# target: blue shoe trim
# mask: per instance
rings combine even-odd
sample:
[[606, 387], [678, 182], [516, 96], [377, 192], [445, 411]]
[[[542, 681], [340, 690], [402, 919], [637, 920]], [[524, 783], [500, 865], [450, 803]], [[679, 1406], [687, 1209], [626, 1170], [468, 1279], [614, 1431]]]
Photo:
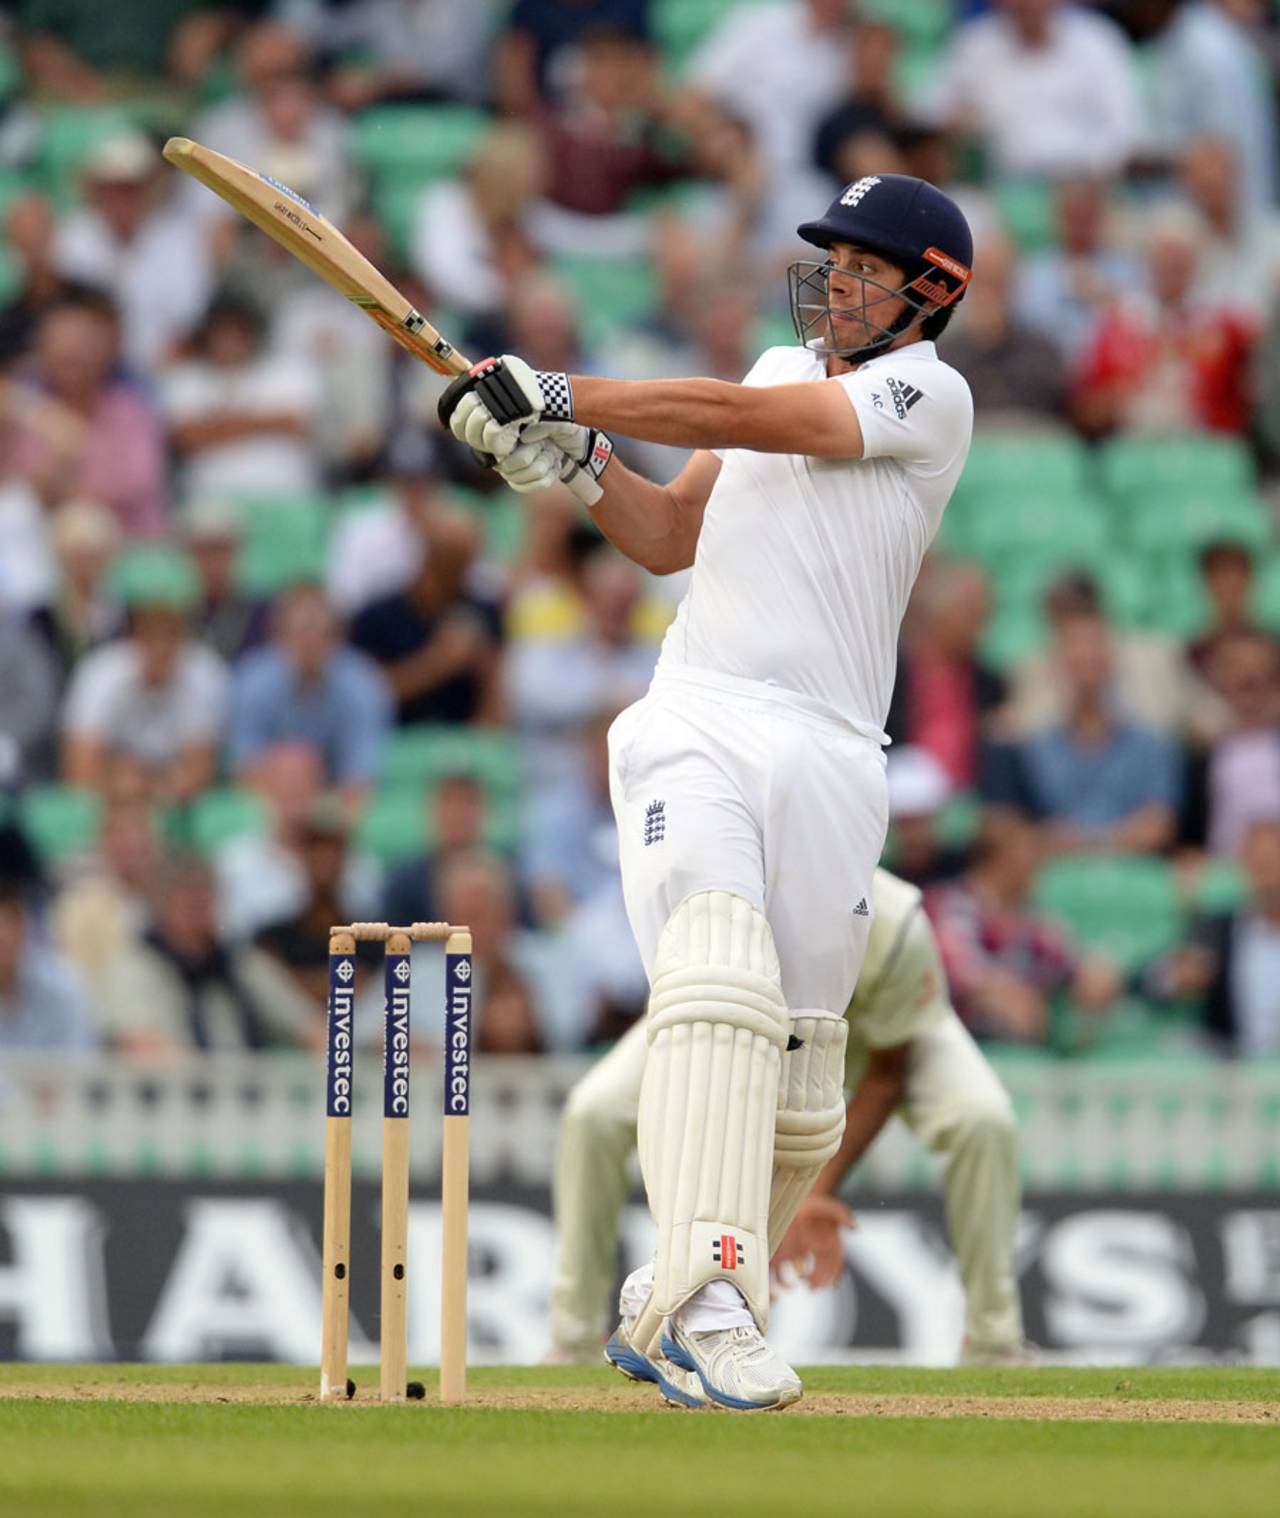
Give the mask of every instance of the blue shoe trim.
[[615, 1331], [605, 1346], [604, 1356], [611, 1365], [633, 1381], [657, 1385], [666, 1399], [682, 1407], [698, 1410], [705, 1405], [667, 1380], [655, 1364], [645, 1356], [624, 1342]]
[[749, 1411], [756, 1410], [770, 1410], [778, 1406], [777, 1402], [756, 1402], [733, 1397], [721, 1391], [710, 1383], [690, 1353], [671, 1336], [664, 1334], [661, 1340], [661, 1347], [666, 1358], [682, 1369], [696, 1374], [707, 1396], [719, 1405], [735, 1410]]

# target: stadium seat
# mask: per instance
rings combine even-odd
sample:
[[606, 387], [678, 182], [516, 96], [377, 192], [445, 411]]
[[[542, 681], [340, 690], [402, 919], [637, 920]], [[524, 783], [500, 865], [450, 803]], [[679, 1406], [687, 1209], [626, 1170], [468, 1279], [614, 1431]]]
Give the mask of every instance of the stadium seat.
[[1049, 184], [1040, 180], [1011, 180], [995, 185], [994, 192], [997, 210], [1005, 230], [1023, 254], [1038, 252], [1053, 246], [1055, 241], [1055, 215], [1053, 191]]
[[84, 106], [59, 105], [44, 107], [40, 116], [38, 168], [44, 189], [61, 208], [78, 196], [77, 176], [81, 165], [93, 149], [104, 140], [130, 128], [134, 124], [130, 113], [121, 106]]
[[696, 51], [727, 14], [736, 9], [746, 9], [762, 0], [652, 0], [651, 19], [654, 38], [670, 71], [679, 75]]
[[189, 844], [198, 851], [208, 853], [234, 838], [245, 836], [262, 836], [270, 827], [269, 811], [262, 798], [252, 791], [233, 787], [218, 787], [209, 790], [192, 802], [187, 820]]
[[1132, 502], [1128, 510], [1128, 535], [1139, 549], [1149, 554], [1191, 554], [1213, 540], [1239, 541], [1258, 553], [1268, 548], [1274, 534], [1269, 512], [1262, 500], [1244, 490], [1171, 487], [1159, 494]]
[[1022, 431], [977, 431], [966, 465], [956, 490], [956, 499], [982, 499], [991, 493], [1006, 497], [1018, 492], [1071, 499], [1087, 492], [1086, 450], [1076, 437], [1065, 433]]
[[365, 804], [356, 832], [357, 844], [385, 865], [390, 866], [412, 857], [427, 846], [427, 813], [422, 792], [410, 788], [397, 786], [378, 791]]
[[1036, 884], [1034, 898], [1038, 907], [1061, 920], [1071, 931], [1083, 949], [1104, 954], [1124, 972], [1133, 972], [1168, 950], [1179, 940], [1184, 923], [1173, 870], [1166, 861], [1146, 855], [1066, 856], [1046, 864]]
[[1140, 497], [1160, 497], [1172, 489], [1184, 495], [1202, 493], [1209, 498], [1219, 493], [1242, 494], [1254, 488], [1255, 468], [1247, 445], [1240, 439], [1217, 433], [1121, 436], [1103, 443], [1099, 455], [1100, 483], [1107, 494], [1122, 506]]
[[643, 322], [655, 311], [658, 295], [658, 280], [652, 260], [645, 258], [606, 258], [588, 255], [560, 255], [551, 262], [554, 274], [575, 298], [587, 341], [594, 344], [605, 344], [614, 328]]
[[484, 535], [484, 551], [486, 556], [504, 564], [512, 564], [524, 550], [528, 528], [528, 507], [522, 498], [505, 488], [487, 493], [455, 486], [450, 489], [450, 498], [478, 523]]
[[305, 496], [254, 498], [246, 496], [238, 499], [243, 512], [245, 534], [239, 572], [242, 588], [254, 595], [269, 596], [292, 584], [324, 578], [331, 512], [326, 496]]
[[1280, 551], [1274, 551], [1258, 570], [1254, 587], [1253, 604], [1254, 613], [1260, 624], [1276, 632], [1280, 632]]
[[97, 836], [102, 808], [101, 796], [93, 791], [67, 786], [53, 784], [31, 787], [20, 797], [19, 816], [24, 831], [42, 860], [49, 863], [66, 855], [91, 848]]
[[1070, 567], [1088, 568], [1104, 561], [1109, 547], [1108, 523], [1102, 511], [1087, 497], [1042, 497], [1031, 491], [1015, 494], [994, 493], [972, 516], [969, 544], [974, 555], [993, 568], [1008, 567], [1012, 572], [1039, 566], [1045, 579]]
[[403, 104], [375, 106], [360, 114], [354, 125], [353, 153], [376, 183], [393, 180], [419, 188], [432, 181], [457, 175], [493, 122], [484, 111], [465, 106]]
[[494, 796], [518, 795], [522, 782], [519, 739], [512, 733], [495, 729], [454, 727], [446, 725], [422, 724], [395, 729], [384, 744], [379, 779], [384, 788], [413, 790], [418, 796], [449, 774], [463, 773], [474, 776]]

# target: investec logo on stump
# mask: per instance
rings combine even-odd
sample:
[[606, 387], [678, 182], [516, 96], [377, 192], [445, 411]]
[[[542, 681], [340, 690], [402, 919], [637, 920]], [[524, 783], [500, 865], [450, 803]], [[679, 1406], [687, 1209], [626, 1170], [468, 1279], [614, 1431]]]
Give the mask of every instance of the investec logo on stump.
[[388, 1016], [384, 1046], [384, 1117], [403, 1118], [409, 1117], [410, 1025], [410, 991], [411, 971], [409, 955], [387, 955], [386, 960], [386, 989]]
[[331, 959], [329, 994], [329, 1060], [327, 1074], [327, 1115], [331, 1117], [350, 1117], [352, 1113], [352, 1074], [353, 1062], [352, 1029], [355, 977], [354, 957], [344, 955]]
[[469, 1115], [469, 1063], [472, 991], [470, 958], [464, 955], [446, 955], [446, 986], [447, 992], [445, 1058], [445, 1113], [451, 1115]]

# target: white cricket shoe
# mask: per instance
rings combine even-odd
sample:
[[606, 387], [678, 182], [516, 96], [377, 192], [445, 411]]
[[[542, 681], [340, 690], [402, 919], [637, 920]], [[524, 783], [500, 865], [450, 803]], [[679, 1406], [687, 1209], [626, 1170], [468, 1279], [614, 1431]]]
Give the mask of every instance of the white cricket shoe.
[[743, 1411], [782, 1408], [800, 1399], [803, 1391], [801, 1380], [769, 1344], [755, 1325], [703, 1332], [685, 1330], [675, 1319], [669, 1319], [660, 1344], [670, 1363], [696, 1375], [707, 1397], [722, 1407]]
[[604, 1356], [607, 1362], [631, 1380], [655, 1384], [664, 1400], [673, 1406], [692, 1409], [705, 1408], [708, 1404], [708, 1399], [696, 1374], [677, 1366], [664, 1357], [650, 1358], [634, 1345], [631, 1335], [636, 1319], [624, 1317], [604, 1347]]

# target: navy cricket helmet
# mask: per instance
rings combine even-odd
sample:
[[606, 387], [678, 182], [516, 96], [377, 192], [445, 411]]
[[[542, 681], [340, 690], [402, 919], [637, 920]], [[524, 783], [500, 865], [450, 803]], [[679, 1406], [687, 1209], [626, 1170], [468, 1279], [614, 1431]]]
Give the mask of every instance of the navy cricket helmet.
[[[884, 351], [917, 320], [950, 308], [962, 298], [972, 273], [973, 239], [964, 214], [950, 198], [927, 181], [909, 176], [888, 173], [865, 176], [846, 187], [820, 219], [804, 223], [797, 229], [801, 238], [825, 250], [837, 241], [853, 244], [888, 259], [903, 270], [903, 283], [896, 288], [859, 274], [863, 298], [851, 306], [836, 308], [836, 315], [858, 319], [879, 336], [856, 348], [839, 345], [833, 325], [829, 280], [833, 265], [799, 261], [790, 265], [789, 282], [793, 320], [801, 342], [816, 352], [839, 355], [859, 362]], [[873, 320], [873, 308], [899, 297], [906, 302], [905, 308], [887, 323]]]

